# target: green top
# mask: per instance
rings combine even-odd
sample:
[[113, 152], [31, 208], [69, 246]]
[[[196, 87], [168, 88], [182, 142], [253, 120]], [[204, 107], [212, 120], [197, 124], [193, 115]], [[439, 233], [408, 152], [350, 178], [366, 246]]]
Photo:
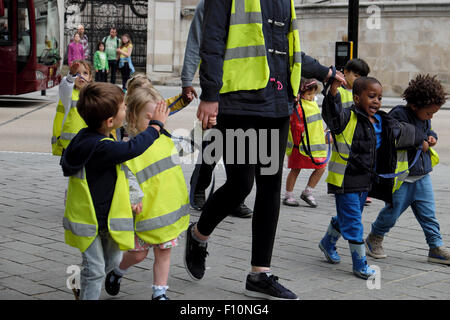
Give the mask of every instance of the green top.
[[115, 38], [111, 38], [111, 36], [108, 36], [104, 38], [103, 41], [105, 44], [105, 50], [107, 57], [108, 60], [116, 60], [117, 58], [117, 54], [116, 49], [120, 47], [121, 42], [119, 38], [116, 36]]
[[95, 70], [109, 70], [108, 62], [106, 53], [101, 51], [96, 51], [94, 57], [94, 66]]

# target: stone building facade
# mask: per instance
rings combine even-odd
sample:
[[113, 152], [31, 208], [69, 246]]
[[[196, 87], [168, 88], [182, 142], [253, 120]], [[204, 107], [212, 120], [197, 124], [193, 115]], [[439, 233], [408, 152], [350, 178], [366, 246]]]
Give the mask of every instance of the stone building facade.
[[[450, 94], [450, 0], [441, 1], [437, 0], [407, 1], [388, 0], [384, 1], [360, 1], [358, 57], [367, 61], [371, 68], [371, 75], [378, 78], [383, 84], [385, 96], [400, 96], [410, 79], [418, 73], [437, 74]], [[178, 84], [183, 61], [185, 44], [195, 8], [198, 0], [148, 0], [147, 73], [155, 82]], [[316, 58], [324, 65], [334, 65], [335, 41], [341, 41], [347, 34], [348, 0], [295, 0], [303, 51]]]

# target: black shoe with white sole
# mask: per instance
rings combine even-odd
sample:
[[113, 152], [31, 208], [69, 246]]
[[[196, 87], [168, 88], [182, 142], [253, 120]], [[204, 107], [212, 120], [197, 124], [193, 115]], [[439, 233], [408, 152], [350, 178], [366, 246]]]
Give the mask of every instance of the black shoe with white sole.
[[272, 300], [299, 300], [299, 297], [294, 293], [280, 284], [278, 281], [278, 277], [263, 272], [255, 275], [248, 275], [246, 280], [245, 295], [252, 297], [261, 298]]

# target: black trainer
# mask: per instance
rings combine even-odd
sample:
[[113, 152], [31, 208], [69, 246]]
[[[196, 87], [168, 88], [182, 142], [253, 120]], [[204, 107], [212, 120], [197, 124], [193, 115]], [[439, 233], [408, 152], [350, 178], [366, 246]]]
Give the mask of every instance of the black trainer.
[[205, 195], [205, 191], [201, 191], [199, 192], [195, 192], [193, 198], [193, 203], [191, 203], [191, 206], [196, 210], [201, 211], [206, 201]]
[[270, 276], [263, 272], [256, 275], [248, 275], [246, 280], [245, 295], [252, 297], [261, 298], [272, 300], [299, 300], [298, 296], [288, 289], [281, 285], [278, 281], [278, 277], [271, 275]]
[[122, 276], [117, 275], [112, 269], [107, 275], [105, 281], [105, 290], [109, 295], [114, 296], [115, 296], [119, 293], [120, 289], [120, 284], [122, 277]]
[[205, 261], [208, 254], [207, 250], [207, 244], [202, 244], [195, 240], [192, 236], [192, 229], [195, 223], [191, 223], [187, 230], [186, 235], [186, 243], [184, 257], [184, 261], [186, 269], [189, 275], [195, 280], [199, 280], [203, 278], [205, 271]]
[[230, 215], [235, 217], [244, 218], [251, 218], [253, 213], [252, 210], [245, 205], [243, 201]]

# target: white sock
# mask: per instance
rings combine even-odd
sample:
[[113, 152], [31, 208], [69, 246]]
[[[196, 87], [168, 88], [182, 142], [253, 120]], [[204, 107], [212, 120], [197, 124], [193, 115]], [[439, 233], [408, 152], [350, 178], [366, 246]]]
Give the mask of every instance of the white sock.
[[311, 186], [306, 186], [305, 191], [304, 189], [304, 193], [308, 195], [312, 195], [314, 188], [310, 187]]
[[293, 191], [286, 191], [285, 197], [288, 198], [293, 198], [294, 196], [294, 195]]

